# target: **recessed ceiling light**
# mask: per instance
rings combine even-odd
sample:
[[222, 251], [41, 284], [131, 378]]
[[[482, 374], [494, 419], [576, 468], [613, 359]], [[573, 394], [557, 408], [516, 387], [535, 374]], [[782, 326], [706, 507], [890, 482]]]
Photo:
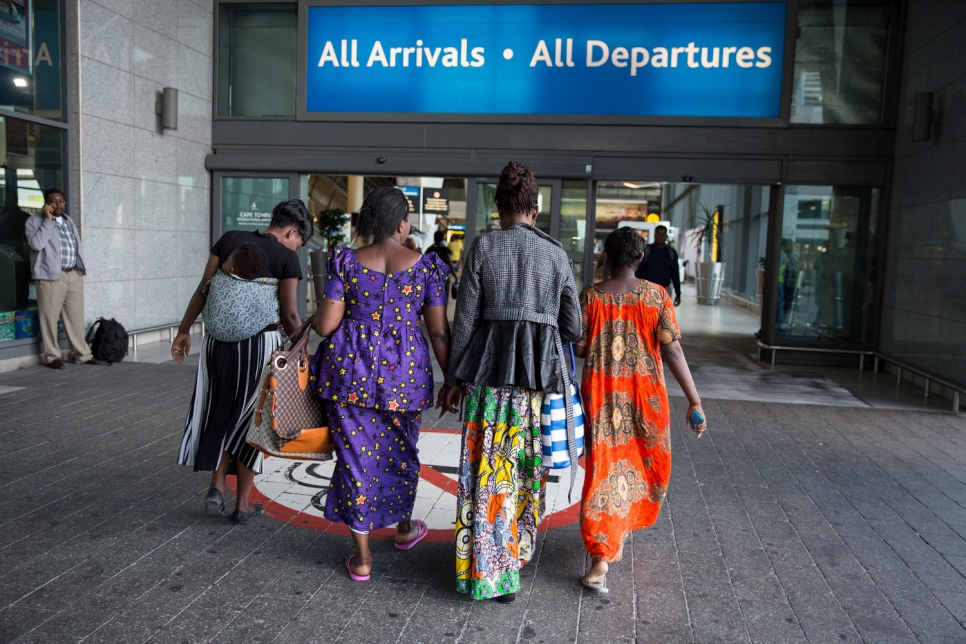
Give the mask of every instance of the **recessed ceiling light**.
[[13, 80], [15, 86], [20, 87], [26, 87], [28, 83], [25, 79], [21, 78], [18, 77]]
[[623, 185], [628, 188], [633, 189], [638, 189], [644, 186], [642, 185], [644, 184], [637, 184], [629, 182], [624, 182]]

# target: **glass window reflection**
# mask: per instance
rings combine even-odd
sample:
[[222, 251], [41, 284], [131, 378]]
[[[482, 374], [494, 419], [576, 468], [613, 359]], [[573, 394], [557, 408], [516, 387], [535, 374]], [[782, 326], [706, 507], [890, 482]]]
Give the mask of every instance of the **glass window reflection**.
[[788, 186], [785, 195], [776, 298], [776, 332], [779, 337], [793, 337], [865, 343], [872, 341], [875, 283], [874, 245], [877, 216], [881, 189], [831, 186]]
[[32, 0], [28, 2], [6, 1], [7, 9], [0, 12], [0, 107], [52, 120], [64, 121], [63, 80], [63, 70], [61, 50], [61, 0]]
[[44, 203], [42, 191], [53, 186], [64, 189], [63, 130], [11, 118], [0, 118], [0, 128], [5, 133], [6, 143], [0, 147], [0, 159], [3, 167], [0, 173], [0, 193], [4, 197], [0, 210], [0, 342], [17, 339], [13, 325], [16, 313], [36, 307], [36, 293], [32, 283], [29, 263], [30, 249], [26, 240], [24, 226], [29, 216], [40, 212]]
[[803, 124], [879, 124], [883, 122], [884, 93], [888, 69], [890, 32], [893, 28], [894, 3], [890, 0], [803, 0], [798, 3], [791, 122]]
[[284, 177], [222, 177], [222, 220], [221, 225], [222, 233], [232, 230], [263, 231], [269, 227], [273, 209], [276, 204], [289, 198], [289, 179]]
[[218, 116], [237, 116], [260, 117], [295, 116], [298, 27], [297, 3], [226, 3], [219, 6], [218, 45]]
[[[635, 227], [648, 243], [653, 242], [652, 232], [657, 225], [670, 223], [665, 220], [662, 203], [663, 184], [649, 181], [625, 182], [598, 181], [596, 185], [595, 214], [594, 265], [594, 281], [598, 282], [606, 278], [602, 260], [604, 241], [611, 232], [621, 226]], [[679, 227], [670, 226], [668, 244], [679, 248]]]
[[[479, 221], [488, 221], [486, 230], [481, 228], [480, 233], [500, 230], [499, 214], [495, 201], [497, 183], [479, 183], [477, 190], [477, 210]], [[550, 228], [552, 197], [552, 187], [547, 185], [538, 185], [538, 214], [535, 227], [549, 234]]]
[[586, 245], [588, 183], [584, 181], [564, 180], [562, 187], [562, 193], [559, 240], [573, 265], [573, 270], [578, 290], [584, 287], [584, 256]]

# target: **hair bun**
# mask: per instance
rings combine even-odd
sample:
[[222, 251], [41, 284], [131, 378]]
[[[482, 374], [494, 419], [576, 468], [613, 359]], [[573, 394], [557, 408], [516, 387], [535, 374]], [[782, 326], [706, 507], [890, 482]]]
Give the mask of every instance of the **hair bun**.
[[496, 191], [496, 202], [499, 210], [509, 213], [527, 213], [537, 206], [539, 190], [534, 176], [530, 169], [518, 161], [510, 161], [502, 172]]

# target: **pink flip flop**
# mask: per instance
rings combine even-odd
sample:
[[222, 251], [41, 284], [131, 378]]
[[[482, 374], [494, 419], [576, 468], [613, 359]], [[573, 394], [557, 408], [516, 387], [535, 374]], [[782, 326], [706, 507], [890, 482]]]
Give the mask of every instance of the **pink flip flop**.
[[428, 525], [423, 521], [417, 520], [412, 522], [418, 525], [418, 531], [417, 535], [413, 540], [403, 543], [394, 543], [395, 547], [400, 550], [406, 551], [411, 549], [418, 543], [428, 535]]
[[354, 573], [351, 568], [351, 562], [354, 556], [355, 555], [349, 555], [345, 560], [345, 566], [351, 579], [354, 581], [366, 581], [370, 579], [370, 575], [358, 575]]

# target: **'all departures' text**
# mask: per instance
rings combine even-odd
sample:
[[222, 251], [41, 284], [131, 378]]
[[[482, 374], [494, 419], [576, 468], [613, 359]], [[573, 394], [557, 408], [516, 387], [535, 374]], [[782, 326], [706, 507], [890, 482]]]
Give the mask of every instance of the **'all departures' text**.
[[[588, 68], [610, 66], [627, 69], [631, 76], [636, 76], [639, 69], [649, 66], [656, 68], [730, 68], [766, 68], [772, 65], [772, 48], [742, 46], [710, 47], [698, 46], [695, 41], [679, 47], [613, 47], [602, 40], [587, 40], [579, 55], [575, 55], [574, 38], [558, 38], [550, 41], [539, 40], [530, 56], [529, 67], [576, 67], [578, 63]], [[461, 39], [458, 46], [432, 46], [419, 39], [412, 46], [386, 47], [377, 39], [364, 57], [366, 67], [441, 67], [448, 68], [467, 67], [478, 68], [486, 65], [486, 52], [484, 46], [471, 47], [468, 39]], [[325, 42], [318, 66], [347, 67], [361, 67], [358, 39]], [[504, 59], [511, 60], [516, 53], [508, 47], [501, 52]]]

